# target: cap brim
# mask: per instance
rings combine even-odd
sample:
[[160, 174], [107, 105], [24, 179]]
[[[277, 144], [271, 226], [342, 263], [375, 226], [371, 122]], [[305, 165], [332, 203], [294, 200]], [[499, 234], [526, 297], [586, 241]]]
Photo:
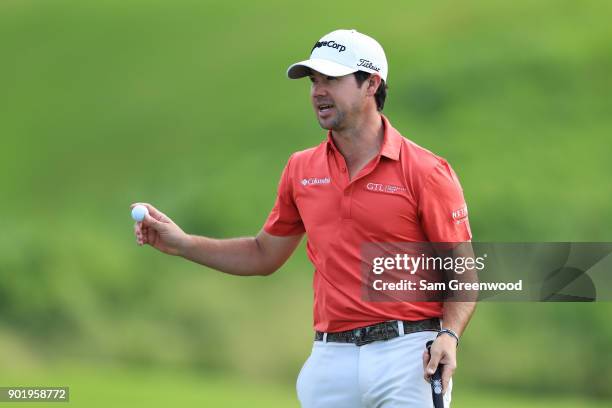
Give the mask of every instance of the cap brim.
[[288, 78], [293, 79], [301, 78], [309, 75], [312, 69], [325, 75], [337, 77], [347, 75], [357, 71], [356, 69], [330, 61], [322, 59], [311, 59], [299, 62], [292, 65], [288, 68], [287, 73]]

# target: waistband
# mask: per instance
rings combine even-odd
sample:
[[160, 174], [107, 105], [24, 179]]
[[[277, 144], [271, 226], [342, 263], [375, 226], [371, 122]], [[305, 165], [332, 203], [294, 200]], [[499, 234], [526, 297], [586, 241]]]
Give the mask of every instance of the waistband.
[[358, 346], [364, 345], [377, 341], [382, 341], [391, 339], [412, 333], [424, 331], [439, 331], [441, 327], [439, 318], [428, 319], [415, 321], [404, 321], [396, 320], [383, 322], [368, 326], [340, 332], [331, 332], [327, 333], [316, 331], [315, 336], [315, 341], [347, 343], [353, 343]]

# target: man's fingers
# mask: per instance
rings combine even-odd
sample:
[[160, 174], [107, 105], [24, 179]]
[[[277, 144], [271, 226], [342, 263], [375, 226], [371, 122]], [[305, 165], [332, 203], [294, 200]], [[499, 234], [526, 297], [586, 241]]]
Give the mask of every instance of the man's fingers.
[[164, 223], [155, 218], [149, 214], [145, 214], [145, 215], [142, 222], [145, 228], [159, 230], [159, 229], [164, 227]]
[[165, 214], [158, 210], [156, 208], [149, 204], [144, 204], [147, 208], [151, 217], [158, 221], [166, 223], [171, 221], [170, 220]]
[[423, 368], [424, 372], [424, 379], [428, 382], [430, 381], [430, 377], [431, 376], [427, 375], [427, 367], [430, 357], [429, 353], [426, 348], [422, 355]]
[[431, 355], [428, 363], [426, 369], [426, 373], [429, 377], [430, 376], [434, 374], [441, 358], [441, 356], [440, 352], [436, 352], [434, 351], [430, 353]]
[[137, 221], [134, 225], [134, 232], [136, 239], [136, 241], [138, 245], [142, 245], [142, 237], [143, 233], [142, 232], [142, 224], [138, 222]]
[[148, 244], [155, 242], [155, 236], [157, 233], [156, 229], [147, 227], [147, 229], [145, 235], [146, 240]]
[[149, 237], [148, 239], [149, 231], [150, 229], [144, 225], [142, 225], [141, 237], [141, 241], [142, 245], [143, 245], [150, 242]]
[[443, 392], [445, 394], [448, 389], [449, 383], [452, 376], [456, 368], [448, 364], [443, 365], [442, 374]]

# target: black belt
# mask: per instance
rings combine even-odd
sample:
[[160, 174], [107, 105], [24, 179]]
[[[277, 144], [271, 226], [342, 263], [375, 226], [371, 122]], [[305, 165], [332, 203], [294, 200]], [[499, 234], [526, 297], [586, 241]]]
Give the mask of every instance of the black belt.
[[[398, 324], [398, 321], [387, 321], [373, 325], [340, 332], [331, 332], [327, 333], [327, 342], [352, 343], [359, 346], [376, 341], [393, 339], [400, 336]], [[407, 334], [424, 331], [439, 331], [441, 327], [439, 318], [430, 319], [415, 321], [402, 321], [404, 329], [404, 334]], [[315, 341], [322, 341], [325, 333], [316, 331], [315, 336]]]

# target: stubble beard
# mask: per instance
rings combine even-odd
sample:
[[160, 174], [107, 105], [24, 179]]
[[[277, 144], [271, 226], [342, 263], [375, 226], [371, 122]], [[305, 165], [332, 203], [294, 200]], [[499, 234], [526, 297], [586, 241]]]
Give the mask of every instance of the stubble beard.
[[336, 106], [336, 115], [329, 120], [327, 124], [322, 120], [318, 118], [319, 123], [322, 128], [329, 130], [338, 131], [343, 130], [345, 124], [344, 122], [346, 114], [342, 111], [339, 111]]

